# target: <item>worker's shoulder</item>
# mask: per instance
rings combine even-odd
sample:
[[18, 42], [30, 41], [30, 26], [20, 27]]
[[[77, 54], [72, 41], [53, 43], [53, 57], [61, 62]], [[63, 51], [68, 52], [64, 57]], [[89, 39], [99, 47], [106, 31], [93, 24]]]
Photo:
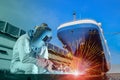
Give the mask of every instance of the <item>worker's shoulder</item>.
[[19, 47], [17, 46], [23, 44], [24, 46], [24, 42], [27, 40], [29, 40], [29, 36], [26, 34], [24, 34], [20, 36], [17, 40], [14, 46], [14, 48], [15, 48]]
[[31, 38], [27, 35], [29, 34], [22, 34], [24, 35], [20, 36], [18, 40], [22, 40], [29, 39]]

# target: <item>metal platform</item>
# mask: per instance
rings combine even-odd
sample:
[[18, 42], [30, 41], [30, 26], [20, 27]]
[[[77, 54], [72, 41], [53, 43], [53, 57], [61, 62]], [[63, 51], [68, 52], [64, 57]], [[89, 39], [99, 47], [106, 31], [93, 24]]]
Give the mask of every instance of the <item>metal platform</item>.
[[81, 75], [77, 76], [73, 75], [69, 75], [65, 74], [67, 75], [63, 75], [49, 74], [39, 74], [35, 75], [29, 74], [30, 75], [20, 74], [1, 74], [0, 72], [0, 77], [1, 75], [0, 80], [120, 80], [120, 73], [111, 73], [104, 76], [85, 76]]

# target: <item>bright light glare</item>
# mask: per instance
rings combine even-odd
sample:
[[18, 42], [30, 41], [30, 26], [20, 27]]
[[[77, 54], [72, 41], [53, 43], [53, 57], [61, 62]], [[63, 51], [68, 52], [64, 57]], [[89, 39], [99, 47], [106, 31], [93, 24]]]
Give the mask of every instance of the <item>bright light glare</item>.
[[74, 74], [72, 75], [78, 76], [79, 75], [83, 75], [84, 73], [85, 72], [80, 72], [76, 71], [72, 73]]
[[76, 72], [72, 73], [76, 76], [80, 75], [79, 74], [78, 71], [74, 71]]

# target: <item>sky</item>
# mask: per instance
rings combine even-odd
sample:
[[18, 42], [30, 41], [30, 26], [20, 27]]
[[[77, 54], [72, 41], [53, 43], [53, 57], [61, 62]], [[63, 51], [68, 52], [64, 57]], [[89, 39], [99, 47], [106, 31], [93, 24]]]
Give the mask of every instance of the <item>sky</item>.
[[68, 22], [73, 21], [73, 12], [76, 12], [76, 18], [77, 20], [82, 19], [92, 19], [102, 23], [102, 28], [104, 32], [105, 37], [107, 41], [108, 45], [111, 55], [111, 63], [114, 64], [120, 64], [120, 33], [119, 35], [120, 29], [120, 0], [0, 0], [0, 20], [6, 21], [18, 27], [27, 31], [27, 30], [32, 29], [35, 25], [39, 25], [44, 22], [47, 23], [50, 28], [52, 28], [53, 36], [53, 38], [51, 42], [52, 43], [59, 46], [60, 47], [62, 47], [62, 43], [58, 40], [57, 35], [57, 27], [64, 23]]

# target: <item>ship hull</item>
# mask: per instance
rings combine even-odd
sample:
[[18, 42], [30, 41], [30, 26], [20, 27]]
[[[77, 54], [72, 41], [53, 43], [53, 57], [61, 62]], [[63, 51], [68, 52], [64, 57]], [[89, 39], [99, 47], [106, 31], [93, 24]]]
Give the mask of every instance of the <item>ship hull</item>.
[[90, 22], [92, 20], [81, 20], [79, 21], [75, 21], [70, 24], [65, 25], [65, 24], [59, 27], [58, 30], [58, 37], [68, 51], [72, 53], [73, 56], [77, 58], [77, 63], [73, 63], [72, 65], [77, 65], [76, 70], [83, 72], [89, 73], [92, 74], [98, 74], [103, 72], [107, 72], [110, 68], [110, 57], [109, 53], [108, 48], [103, 35], [102, 30], [98, 24], [97, 25], [97, 21], [96, 23]]

